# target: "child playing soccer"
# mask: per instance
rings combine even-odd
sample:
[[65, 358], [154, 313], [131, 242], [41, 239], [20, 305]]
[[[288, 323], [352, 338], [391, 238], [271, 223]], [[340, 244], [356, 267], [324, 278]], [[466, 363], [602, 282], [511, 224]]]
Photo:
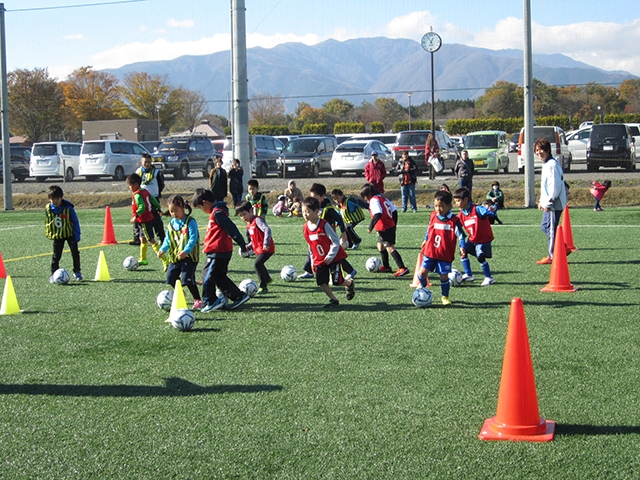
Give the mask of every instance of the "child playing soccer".
[[254, 210], [254, 215], [264, 218], [266, 217], [268, 210], [268, 203], [266, 198], [264, 194], [259, 191], [259, 183], [256, 179], [252, 179], [247, 182], [247, 189], [248, 193], [245, 198], [245, 200], [250, 202]]
[[51, 261], [51, 272], [50, 283], [54, 283], [53, 278], [53, 273], [58, 270], [65, 242], [67, 242], [72, 255], [74, 276], [76, 281], [84, 280], [81, 271], [80, 257], [78, 243], [81, 238], [81, 234], [80, 225], [73, 204], [63, 198], [63, 190], [58, 186], [51, 186], [48, 191], [48, 197], [50, 201], [45, 208], [46, 213], [45, 222], [45, 233], [48, 239], [53, 240], [53, 253]]
[[401, 277], [409, 273], [409, 269], [405, 267], [402, 259], [395, 247], [397, 218], [397, 208], [386, 198], [380, 194], [374, 185], [370, 184], [365, 184], [359, 195], [369, 203], [369, 208], [371, 219], [368, 229], [369, 234], [375, 229], [378, 233], [377, 246], [381, 255], [382, 265], [379, 272], [391, 272], [389, 261], [389, 255], [391, 255], [398, 268], [394, 274], [394, 277]]
[[450, 283], [448, 275], [451, 271], [451, 265], [455, 255], [456, 243], [457, 239], [460, 244], [460, 255], [466, 255], [465, 235], [459, 218], [451, 213], [452, 197], [450, 192], [439, 190], [434, 194], [434, 210], [431, 214], [427, 231], [421, 249], [424, 258], [418, 275], [418, 279], [422, 287], [426, 287], [427, 281], [427, 274], [431, 271], [437, 271], [440, 276], [441, 283], [442, 305], [451, 305], [449, 297]]
[[168, 225], [164, 241], [157, 254], [160, 259], [167, 258], [169, 265], [166, 275], [166, 284], [170, 285], [175, 288], [176, 280], [181, 276], [181, 283], [188, 288], [194, 299], [193, 308], [200, 309], [204, 306], [196, 282], [196, 271], [199, 260], [199, 235], [197, 222], [191, 215], [192, 209], [186, 201], [180, 195], [173, 195], [167, 200], [168, 210], [172, 218]]
[[363, 239], [354, 231], [357, 224], [365, 219], [363, 209], [368, 210], [370, 204], [353, 196], [345, 196], [341, 190], [336, 188], [331, 193], [331, 197], [340, 209], [345, 225], [345, 229], [350, 248], [356, 250]]
[[227, 308], [232, 310], [237, 308], [249, 300], [250, 296], [241, 291], [233, 281], [227, 275], [229, 262], [233, 252], [233, 240], [239, 245], [242, 253], [247, 254], [245, 241], [235, 224], [229, 218], [226, 203], [216, 200], [211, 190], [200, 188], [194, 193], [191, 204], [210, 215], [203, 245], [203, 250], [207, 257], [207, 261], [203, 269], [203, 301], [204, 305], [200, 312], [210, 312], [224, 307], [226, 303], [224, 297], [216, 298], [216, 287], [220, 289], [224, 296], [234, 301]]
[[593, 196], [595, 201], [594, 211], [603, 211], [600, 205], [600, 202], [603, 198], [606, 192], [611, 186], [611, 181], [606, 180], [601, 184], [596, 181], [591, 182], [593, 186], [590, 190], [590, 192]]
[[467, 255], [474, 255], [480, 264], [485, 277], [481, 286], [488, 286], [495, 283], [487, 259], [492, 257], [492, 252], [491, 243], [494, 238], [489, 218], [495, 217], [495, 212], [488, 207], [474, 204], [470, 197], [470, 192], [465, 188], [460, 188], [455, 191], [453, 195], [456, 207], [460, 209], [458, 216], [469, 236], [466, 242], [465, 254], [461, 254], [461, 260], [464, 271], [463, 277], [463, 281], [472, 283], [475, 279], [472, 272], [470, 259]]
[[236, 212], [247, 224], [247, 229], [250, 240], [251, 240], [246, 249], [252, 250], [257, 255], [254, 264], [254, 268], [258, 276], [260, 284], [259, 285], [258, 294], [268, 293], [267, 285], [273, 281], [265, 265], [266, 261], [275, 253], [275, 247], [270, 228], [262, 217], [254, 215], [250, 202], [244, 202], [236, 207]]
[[303, 200], [302, 215], [305, 220], [303, 231], [304, 236], [308, 244], [313, 267], [316, 275], [316, 283], [329, 298], [330, 302], [323, 307], [328, 308], [339, 306], [339, 301], [329, 285], [329, 279], [331, 275], [333, 285], [345, 285], [347, 300], [352, 300], [355, 295], [354, 279], [342, 279], [341, 261], [347, 258], [345, 250], [341, 247], [339, 238], [334, 230], [328, 222], [320, 217], [320, 203], [316, 198], [308, 197]]
[[[132, 217], [130, 221], [134, 226], [137, 235], [140, 240], [140, 257], [138, 261], [139, 265], [148, 265], [147, 254], [148, 244], [151, 244], [152, 248], [157, 254], [159, 250], [159, 246], [154, 236], [153, 226], [154, 216], [152, 209], [161, 210], [161, 207], [157, 199], [146, 190], [141, 188], [141, 184], [142, 180], [139, 174], [133, 173], [128, 176], [126, 181], [129, 189], [132, 193]], [[165, 272], [168, 267], [168, 261], [162, 257]]]

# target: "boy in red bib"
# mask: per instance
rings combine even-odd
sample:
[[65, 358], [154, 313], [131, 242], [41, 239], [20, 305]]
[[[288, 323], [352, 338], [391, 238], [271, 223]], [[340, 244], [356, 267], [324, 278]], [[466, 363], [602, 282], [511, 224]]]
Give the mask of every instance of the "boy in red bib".
[[268, 291], [267, 285], [273, 281], [265, 265], [266, 261], [275, 253], [275, 247], [270, 228], [267, 224], [264, 218], [255, 215], [253, 211], [253, 207], [250, 202], [246, 201], [236, 206], [236, 214], [242, 218], [247, 224], [247, 231], [251, 242], [247, 246], [248, 250], [252, 250], [257, 255], [254, 264], [254, 268], [258, 276], [260, 284], [259, 285], [258, 294], [267, 293]]

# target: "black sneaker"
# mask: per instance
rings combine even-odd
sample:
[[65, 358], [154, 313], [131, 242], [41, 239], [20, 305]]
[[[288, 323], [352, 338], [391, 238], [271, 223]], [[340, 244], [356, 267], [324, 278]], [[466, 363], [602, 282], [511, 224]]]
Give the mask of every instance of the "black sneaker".
[[348, 287], [345, 287], [346, 291], [347, 291], [346, 298], [348, 301], [352, 300], [355, 296], [355, 284], [352, 280], [352, 284]]
[[339, 305], [339, 300], [333, 300], [333, 299], [323, 306], [323, 308], [327, 308], [338, 307]]
[[130, 240], [129, 245], [136, 246], [140, 246], [140, 241], [131, 241]]

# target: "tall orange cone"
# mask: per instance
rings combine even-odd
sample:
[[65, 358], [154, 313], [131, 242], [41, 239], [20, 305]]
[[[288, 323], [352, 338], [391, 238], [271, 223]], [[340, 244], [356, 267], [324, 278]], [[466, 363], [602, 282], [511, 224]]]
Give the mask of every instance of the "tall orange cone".
[[0, 255], [0, 279], [7, 278], [7, 275], [5, 266], [3, 260], [1, 252]]
[[550, 281], [545, 287], [541, 289], [541, 292], [575, 292], [578, 288], [573, 286], [570, 281], [564, 237], [564, 230], [563, 226], [558, 226], [555, 237], [554, 249], [554, 253], [551, 266], [550, 277]]
[[[412, 282], [409, 287], [417, 288], [421, 286], [419, 281], [418, 278], [418, 273], [421, 267], [423, 259], [423, 257], [422, 253], [418, 253], [416, 264], [414, 271], [414, 274]], [[427, 286], [431, 286], [431, 284], [427, 276]]]
[[20, 310], [15, 292], [12, 281], [11, 276], [6, 276], [5, 287], [3, 293], [2, 301], [0, 307], [0, 315], [16, 314], [21, 312]]
[[104, 226], [102, 245], [109, 245], [118, 243], [116, 239], [113, 225], [111, 213], [110, 206], [106, 207]]
[[575, 251], [579, 249], [574, 245], [574, 243], [572, 231], [571, 222], [568, 205], [566, 205], [563, 214], [562, 218], [562, 222], [564, 237], [564, 242], [566, 246], [570, 251]]
[[523, 305], [521, 298], [513, 298], [511, 306], [502, 371], [496, 416], [485, 421], [478, 437], [482, 440], [507, 440], [545, 442], [553, 440], [555, 429], [555, 422], [540, 417], [532, 362]]

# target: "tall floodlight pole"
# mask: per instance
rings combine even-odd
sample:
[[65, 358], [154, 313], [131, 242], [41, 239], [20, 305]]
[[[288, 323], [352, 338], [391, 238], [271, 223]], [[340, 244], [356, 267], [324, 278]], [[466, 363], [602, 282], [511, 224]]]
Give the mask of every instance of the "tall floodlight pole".
[[429, 27], [431, 31], [427, 33], [422, 37], [421, 44], [424, 49], [431, 54], [431, 128], [432, 132], [435, 132], [435, 110], [434, 105], [435, 101], [434, 76], [434, 53], [439, 50], [442, 44], [442, 39], [437, 33], [433, 32], [433, 28]]
[[11, 176], [10, 143], [8, 115], [8, 102], [7, 79], [6, 56], [5, 25], [5, 10], [4, 3], [0, 3], [0, 82], [1, 84], [0, 101], [2, 132], [3, 175], [3, 189], [4, 211], [13, 210], [12, 197]]
[[232, 59], [233, 85], [232, 102], [233, 120], [232, 133], [234, 154], [239, 158], [244, 173], [243, 180], [244, 186], [251, 177], [251, 157], [253, 153], [250, 148], [248, 128], [248, 86], [246, 40], [245, 11], [245, 0], [231, 0], [232, 32]]
[[412, 107], [411, 100], [411, 99], [413, 92], [407, 92], [408, 98], [408, 105], [409, 125], [409, 130], [411, 130], [412, 122], [411, 105]]
[[524, 0], [524, 31], [525, 35], [524, 50], [524, 135], [526, 148], [523, 150], [525, 169], [525, 179], [524, 206], [530, 208], [536, 206], [535, 195], [534, 170], [533, 145], [535, 141], [533, 137], [533, 127], [535, 122], [533, 112], [533, 88], [531, 24], [531, 13], [530, 0]]

